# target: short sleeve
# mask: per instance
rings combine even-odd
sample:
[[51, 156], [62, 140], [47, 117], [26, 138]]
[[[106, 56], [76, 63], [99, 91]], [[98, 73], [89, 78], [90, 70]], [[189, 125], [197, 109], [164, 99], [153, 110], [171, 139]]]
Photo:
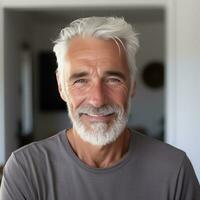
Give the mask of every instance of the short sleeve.
[[12, 154], [8, 160], [4, 168], [3, 176], [0, 191], [0, 199], [3, 200], [27, 200], [31, 199], [30, 200], [34, 199], [32, 194], [33, 194], [30, 183], [29, 182], [25, 171], [18, 161], [17, 160], [13, 152]]
[[176, 193], [175, 200], [200, 200], [200, 186], [191, 163], [188, 157], [186, 156], [185, 156], [180, 169], [177, 181], [176, 189]]

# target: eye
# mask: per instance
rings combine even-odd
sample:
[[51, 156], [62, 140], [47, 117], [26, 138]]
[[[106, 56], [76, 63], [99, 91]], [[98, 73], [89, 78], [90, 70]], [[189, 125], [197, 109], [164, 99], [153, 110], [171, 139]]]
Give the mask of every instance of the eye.
[[89, 81], [86, 79], [77, 79], [79, 80], [75, 80], [73, 84], [74, 85], [82, 85], [87, 83]]
[[119, 78], [111, 77], [107, 79], [107, 82], [112, 84], [116, 84], [121, 83], [121, 80]]

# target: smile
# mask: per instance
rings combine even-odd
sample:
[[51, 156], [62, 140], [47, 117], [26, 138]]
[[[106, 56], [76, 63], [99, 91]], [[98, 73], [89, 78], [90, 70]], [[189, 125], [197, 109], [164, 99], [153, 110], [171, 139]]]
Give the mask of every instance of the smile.
[[84, 114], [89, 116], [96, 117], [104, 117], [109, 116], [113, 114], [115, 113], [106, 114], [108, 115], [99, 114], [95, 115], [96, 114], [88, 114], [86, 113]]
[[92, 122], [96, 121], [100, 121], [104, 122], [108, 121], [112, 119], [114, 115], [114, 113], [106, 114], [108, 115], [99, 114], [95, 115], [97, 114], [89, 114], [85, 113], [81, 115], [83, 116], [81, 117], [83, 117], [88, 120]]

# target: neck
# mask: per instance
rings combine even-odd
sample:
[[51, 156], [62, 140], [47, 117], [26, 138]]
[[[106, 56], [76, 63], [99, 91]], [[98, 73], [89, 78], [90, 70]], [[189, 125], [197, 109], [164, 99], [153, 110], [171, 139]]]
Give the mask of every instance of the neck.
[[114, 165], [120, 161], [128, 151], [128, 149], [130, 141], [130, 134], [128, 129], [125, 129], [121, 135], [114, 142], [104, 146], [96, 146], [82, 140], [78, 134], [72, 129], [70, 129], [69, 131], [68, 129], [67, 137], [70, 144], [73, 150], [80, 160], [82, 161], [89, 166], [99, 168], [105, 168], [110, 167]]

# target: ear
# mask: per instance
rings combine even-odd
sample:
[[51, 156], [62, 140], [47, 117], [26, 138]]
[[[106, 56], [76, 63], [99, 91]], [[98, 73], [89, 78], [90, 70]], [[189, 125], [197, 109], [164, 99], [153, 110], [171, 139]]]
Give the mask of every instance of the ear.
[[131, 97], [135, 97], [134, 96], [136, 92], [136, 81], [134, 80], [132, 80], [131, 85]]
[[56, 73], [56, 77], [58, 89], [60, 96], [62, 99], [62, 100], [66, 102], [66, 100], [63, 90], [61, 82], [60, 77], [57, 71]]

